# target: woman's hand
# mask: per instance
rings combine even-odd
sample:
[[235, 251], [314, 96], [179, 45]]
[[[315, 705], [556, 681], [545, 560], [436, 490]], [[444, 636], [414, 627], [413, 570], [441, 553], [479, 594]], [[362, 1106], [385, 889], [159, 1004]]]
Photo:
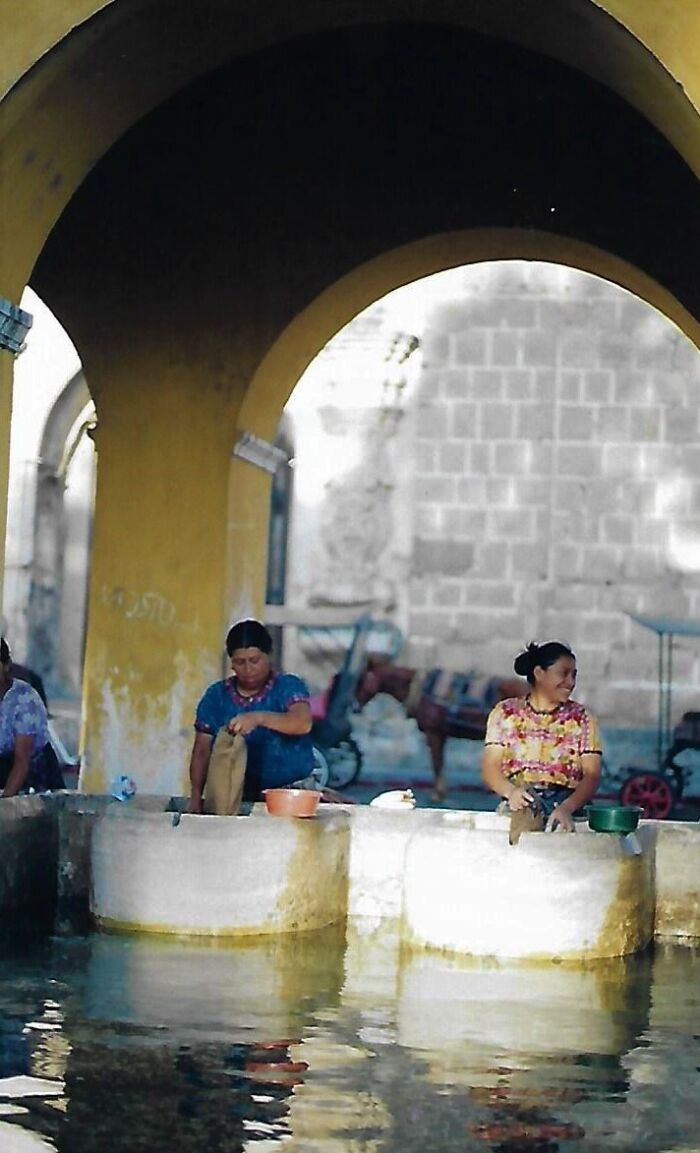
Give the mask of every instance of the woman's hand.
[[562, 831], [571, 832], [575, 832], [575, 825], [571, 814], [567, 808], [560, 804], [554, 808], [547, 822], [547, 831], [553, 831], [558, 828]]
[[514, 812], [520, 811], [528, 807], [532, 802], [534, 798], [526, 789], [522, 787], [514, 786], [506, 798], [509, 808]]
[[250, 711], [252, 712], [242, 713], [233, 718], [229, 723], [228, 728], [229, 732], [235, 735], [239, 735], [246, 736], [259, 726], [264, 725], [266, 714], [262, 712]]
[[240, 713], [229, 722], [228, 731], [233, 734], [247, 735], [257, 728], [262, 727], [285, 736], [293, 737], [307, 734], [311, 731], [313, 722], [309, 702], [305, 700], [292, 703], [284, 712], [270, 711], [254, 711]]

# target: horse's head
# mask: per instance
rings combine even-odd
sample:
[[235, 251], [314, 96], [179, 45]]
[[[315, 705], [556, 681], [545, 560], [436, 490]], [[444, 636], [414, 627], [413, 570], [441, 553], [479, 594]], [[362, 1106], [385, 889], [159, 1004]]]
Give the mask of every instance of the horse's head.
[[502, 700], [514, 697], [521, 697], [526, 696], [529, 691], [529, 685], [523, 678], [507, 678], [500, 681], [498, 688], [498, 700]]
[[370, 657], [367, 661], [365, 668], [356, 685], [355, 696], [358, 708], [361, 709], [383, 689], [383, 682], [380, 669], [386, 663]]

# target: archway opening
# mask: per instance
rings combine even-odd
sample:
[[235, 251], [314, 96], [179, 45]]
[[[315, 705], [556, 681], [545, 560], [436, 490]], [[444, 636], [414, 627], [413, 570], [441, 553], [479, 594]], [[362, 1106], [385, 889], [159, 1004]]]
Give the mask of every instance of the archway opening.
[[[654, 641], [629, 619], [629, 611], [700, 616], [700, 354], [684, 334], [656, 309], [616, 284], [573, 268], [541, 262], [503, 261], [477, 264], [436, 274], [390, 293], [362, 312], [327, 345], [301, 378], [284, 412], [295, 443], [295, 484], [290, 526], [286, 616], [304, 623], [288, 641], [287, 658], [320, 686], [342, 646], [353, 612], [372, 611], [393, 621], [405, 635], [404, 664], [508, 673], [515, 653], [530, 638], [561, 636], [576, 648], [581, 665], [581, 691], [606, 723], [632, 726], [656, 719], [657, 657]], [[700, 687], [700, 652], [691, 643], [678, 646], [676, 708], [692, 707]], [[342, 628], [330, 657], [321, 640], [334, 613]]]
[[96, 460], [90, 433], [96, 423], [95, 411], [77, 351], [68, 334], [44, 303], [30, 288], [26, 290], [21, 303], [34, 315], [32, 337], [15, 366], [6, 552], [7, 560], [3, 613], [16, 660], [29, 665], [43, 680], [57, 728], [71, 752], [77, 751], [82, 685]]

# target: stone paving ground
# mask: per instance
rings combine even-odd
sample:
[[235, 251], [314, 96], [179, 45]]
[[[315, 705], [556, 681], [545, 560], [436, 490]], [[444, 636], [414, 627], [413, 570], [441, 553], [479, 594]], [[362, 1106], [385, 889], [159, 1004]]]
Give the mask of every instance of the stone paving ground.
[[[377, 698], [353, 722], [354, 736], [363, 753], [362, 771], [357, 781], [342, 792], [357, 803], [367, 803], [381, 792], [403, 788], [412, 789], [420, 807], [486, 810], [495, 808], [495, 797], [485, 791], [480, 782], [481, 743], [464, 740], [447, 740], [445, 761], [448, 796], [443, 805], [431, 799], [432, 773], [427, 746], [415, 723], [406, 719], [401, 709], [387, 698]], [[627, 766], [655, 770], [657, 765], [657, 730], [603, 729], [603, 740], [606, 765], [599, 800], [615, 800]], [[675, 819], [700, 820], [700, 752], [684, 754], [692, 773], [683, 801], [673, 814]]]

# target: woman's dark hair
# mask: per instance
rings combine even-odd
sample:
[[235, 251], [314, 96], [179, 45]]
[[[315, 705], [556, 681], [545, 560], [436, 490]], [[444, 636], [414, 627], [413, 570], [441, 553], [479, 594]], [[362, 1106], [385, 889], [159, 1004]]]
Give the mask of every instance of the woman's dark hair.
[[535, 684], [534, 669], [538, 667], [546, 670], [556, 662], [562, 656], [570, 657], [575, 660], [575, 655], [569, 646], [560, 641], [548, 641], [542, 644], [530, 642], [525, 650], [516, 657], [514, 663], [514, 671], [520, 676], [525, 676], [531, 685]]
[[0, 640], [0, 664], [6, 665], [11, 662], [11, 654], [9, 645], [3, 636]]
[[261, 622], [254, 619], [246, 619], [238, 622], [231, 627], [226, 638], [226, 649], [230, 658], [236, 649], [257, 648], [264, 653], [269, 655], [272, 651], [273, 646], [272, 637], [266, 628]]

